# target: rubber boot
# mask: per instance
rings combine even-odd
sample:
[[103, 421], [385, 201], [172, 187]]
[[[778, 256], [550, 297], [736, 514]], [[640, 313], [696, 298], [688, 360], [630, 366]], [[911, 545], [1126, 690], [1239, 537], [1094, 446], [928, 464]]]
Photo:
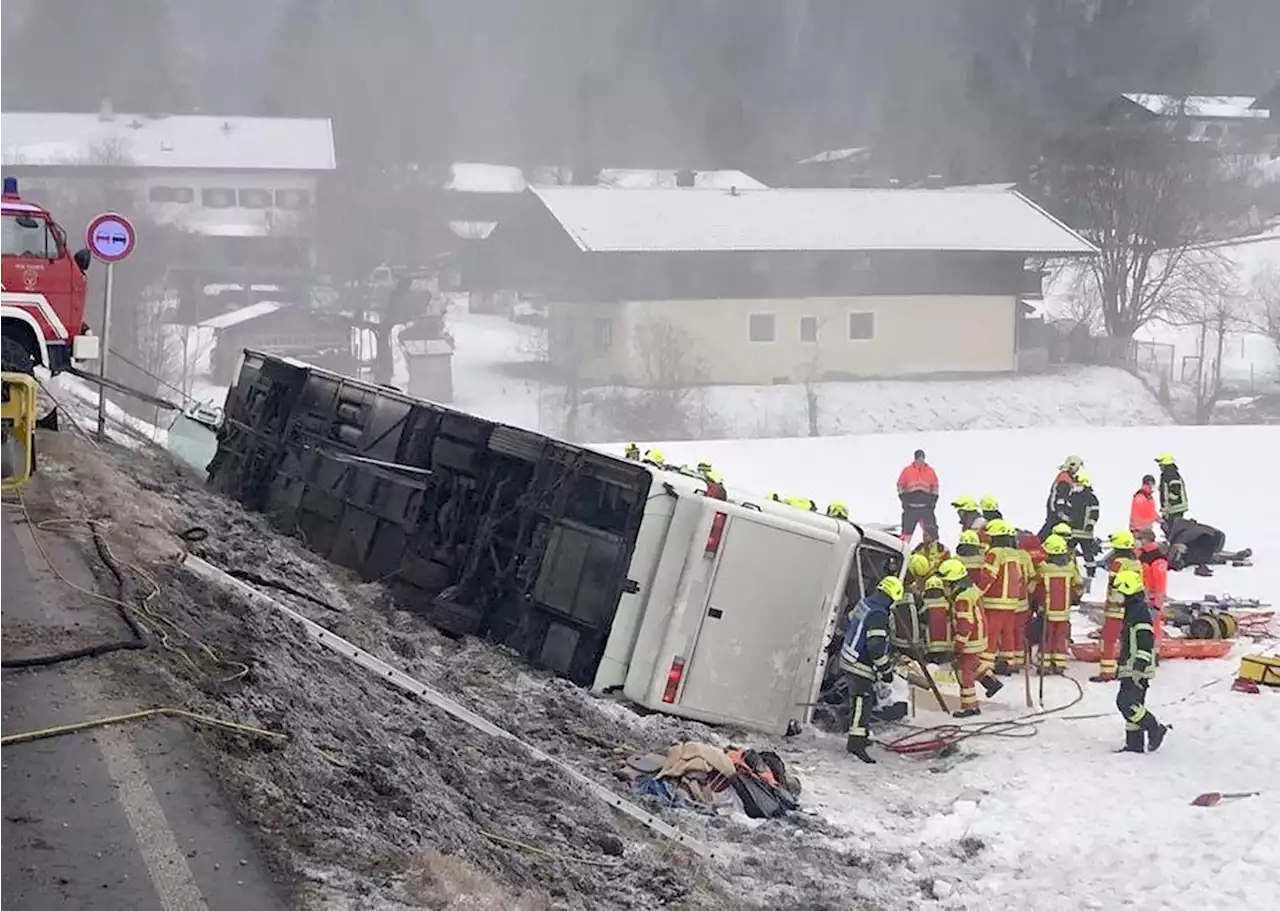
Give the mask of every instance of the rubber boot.
[[972, 707], [970, 708], [958, 710], [952, 713], [952, 717], [959, 719], [981, 716], [981, 711], [979, 707]]
[[[1145, 720], [1151, 723], [1144, 723], [1143, 729], [1146, 735], [1146, 747], [1148, 752], [1155, 752], [1161, 745], [1170, 727], [1156, 721], [1154, 717], [1148, 716]], [[1140, 737], [1143, 732], [1139, 732]]]
[[1126, 731], [1126, 745], [1120, 752], [1144, 753], [1144, 732], [1142, 728], [1137, 730]]
[[1001, 676], [1012, 676], [1012, 670], [1008, 662], [1002, 658], [997, 658], [994, 664], [994, 674]]
[[989, 674], [978, 680], [985, 692], [987, 698], [991, 698], [1003, 688], [1004, 682]]
[[1194, 575], [1201, 577], [1209, 577], [1213, 576], [1213, 571], [1208, 565], [1198, 565], [1194, 571]]
[[846, 751], [865, 763], [870, 764], [876, 764], [876, 759], [872, 757], [867, 753], [867, 749], [869, 742], [867, 738], [853, 735], [848, 735], [846, 742]]
[[1112, 675], [1105, 675], [1100, 673], [1092, 676], [1088, 679], [1092, 682], [1115, 682], [1117, 678]]

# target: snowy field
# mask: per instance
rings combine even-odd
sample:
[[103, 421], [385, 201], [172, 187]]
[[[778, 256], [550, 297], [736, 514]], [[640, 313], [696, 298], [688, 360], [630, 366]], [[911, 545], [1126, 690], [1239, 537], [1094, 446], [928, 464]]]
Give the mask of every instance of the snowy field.
[[[1114, 707], [1115, 685], [1084, 683], [1084, 702], [1041, 724], [1029, 739], [981, 737], [967, 741], [949, 761], [905, 758], [878, 751], [879, 765], [867, 767], [844, 755], [839, 737], [810, 733], [788, 744], [787, 756], [805, 778], [805, 800], [827, 819], [855, 833], [842, 840], [850, 848], [873, 845], [902, 852], [938, 901], [921, 907], [1064, 909], [1258, 909], [1280, 907], [1280, 847], [1273, 830], [1280, 813], [1280, 691], [1249, 695], [1230, 691], [1241, 654], [1258, 649], [1245, 641], [1226, 660], [1164, 662], [1152, 686], [1149, 706], [1174, 729], [1159, 753], [1143, 756], [1112, 753], [1122, 742], [1122, 723]], [[1082, 455], [1102, 503], [1101, 534], [1127, 525], [1130, 497], [1158, 451], [1175, 453], [1188, 484], [1193, 515], [1226, 530], [1230, 548], [1253, 547], [1255, 566], [1216, 569], [1213, 579], [1174, 573], [1169, 584], [1172, 597], [1226, 594], [1275, 601], [1280, 587], [1280, 539], [1273, 525], [1280, 497], [1270, 488], [1241, 488], [1254, 459], [1280, 449], [1280, 427], [1131, 427], [900, 434], [841, 438], [660, 444], [669, 461], [711, 460], [724, 473], [732, 495], [769, 490], [848, 502], [854, 520], [897, 522], [894, 484], [898, 471], [921, 445], [940, 475], [944, 504], [958, 494], [996, 494], [1011, 521], [1038, 528], [1054, 468], [1069, 452]], [[984, 721], [1027, 713], [1017, 678], [984, 710]], [[1257, 791], [1261, 795], [1209, 809], [1189, 805], [1203, 791]], [[869, 880], [858, 888], [870, 901], [900, 901], [907, 884]], [[1048, 680], [1046, 706], [1062, 705], [1077, 694], [1069, 680]], [[949, 544], [957, 534], [953, 512], [944, 506], [938, 516]], [[1083, 682], [1095, 668], [1073, 662], [1068, 674]], [[930, 726], [946, 720], [936, 712], [920, 711], [916, 723]], [[889, 727], [880, 736], [901, 736]]]
[[[1049, 375], [956, 380], [888, 381], [825, 383], [819, 385], [819, 428], [823, 435], [879, 433], [903, 430], [951, 430], [1005, 427], [1146, 425], [1171, 422], [1167, 413], [1140, 382], [1121, 370], [1079, 366]], [[565, 403], [563, 390], [549, 384], [514, 377], [509, 366], [535, 359], [537, 331], [496, 316], [469, 313], [456, 305], [450, 312], [449, 327], [455, 338], [454, 371], [455, 406], [487, 418], [557, 435]], [[708, 416], [708, 434], [729, 438], [790, 437], [808, 434], [804, 386], [794, 384], [771, 386], [716, 386], [697, 391], [693, 399]], [[616, 439], [625, 435], [603, 421], [587, 419], [587, 436]]]

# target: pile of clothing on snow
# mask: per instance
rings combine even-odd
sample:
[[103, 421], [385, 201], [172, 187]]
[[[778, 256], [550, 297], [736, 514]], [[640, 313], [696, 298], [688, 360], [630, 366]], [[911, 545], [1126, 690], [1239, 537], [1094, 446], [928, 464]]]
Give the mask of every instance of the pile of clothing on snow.
[[710, 744], [690, 741], [673, 744], [666, 753], [637, 754], [629, 758], [617, 774], [619, 778], [630, 783], [636, 793], [670, 806], [713, 815], [728, 813], [740, 809], [752, 818], [774, 818], [798, 808], [799, 782], [775, 751], [733, 748], [725, 750]]

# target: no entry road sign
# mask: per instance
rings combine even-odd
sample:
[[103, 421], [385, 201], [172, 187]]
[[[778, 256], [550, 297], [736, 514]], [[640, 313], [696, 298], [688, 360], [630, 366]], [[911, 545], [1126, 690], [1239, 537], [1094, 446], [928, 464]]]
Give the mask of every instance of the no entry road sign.
[[120, 262], [127, 258], [133, 251], [136, 239], [134, 228], [127, 218], [117, 213], [109, 212], [98, 215], [90, 222], [86, 234], [86, 244], [95, 257], [105, 263], [111, 264]]

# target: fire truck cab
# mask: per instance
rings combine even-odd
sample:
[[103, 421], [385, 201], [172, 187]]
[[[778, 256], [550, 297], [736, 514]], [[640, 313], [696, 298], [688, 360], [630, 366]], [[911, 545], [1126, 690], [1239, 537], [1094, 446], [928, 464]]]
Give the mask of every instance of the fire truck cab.
[[99, 339], [91, 334], [84, 320], [87, 288], [87, 272], [91, 257], [87, 248], [71, 253], [66, 233], [43, 207], [21, 198], [15, 177], [3, 178], [2, 217], [2, 264], [0, 268], [0, 312], [3, 370], [29, 373], [39, 364], [54, 374], [66, 369], [75, 361], [96, 360], [99, 355]]

